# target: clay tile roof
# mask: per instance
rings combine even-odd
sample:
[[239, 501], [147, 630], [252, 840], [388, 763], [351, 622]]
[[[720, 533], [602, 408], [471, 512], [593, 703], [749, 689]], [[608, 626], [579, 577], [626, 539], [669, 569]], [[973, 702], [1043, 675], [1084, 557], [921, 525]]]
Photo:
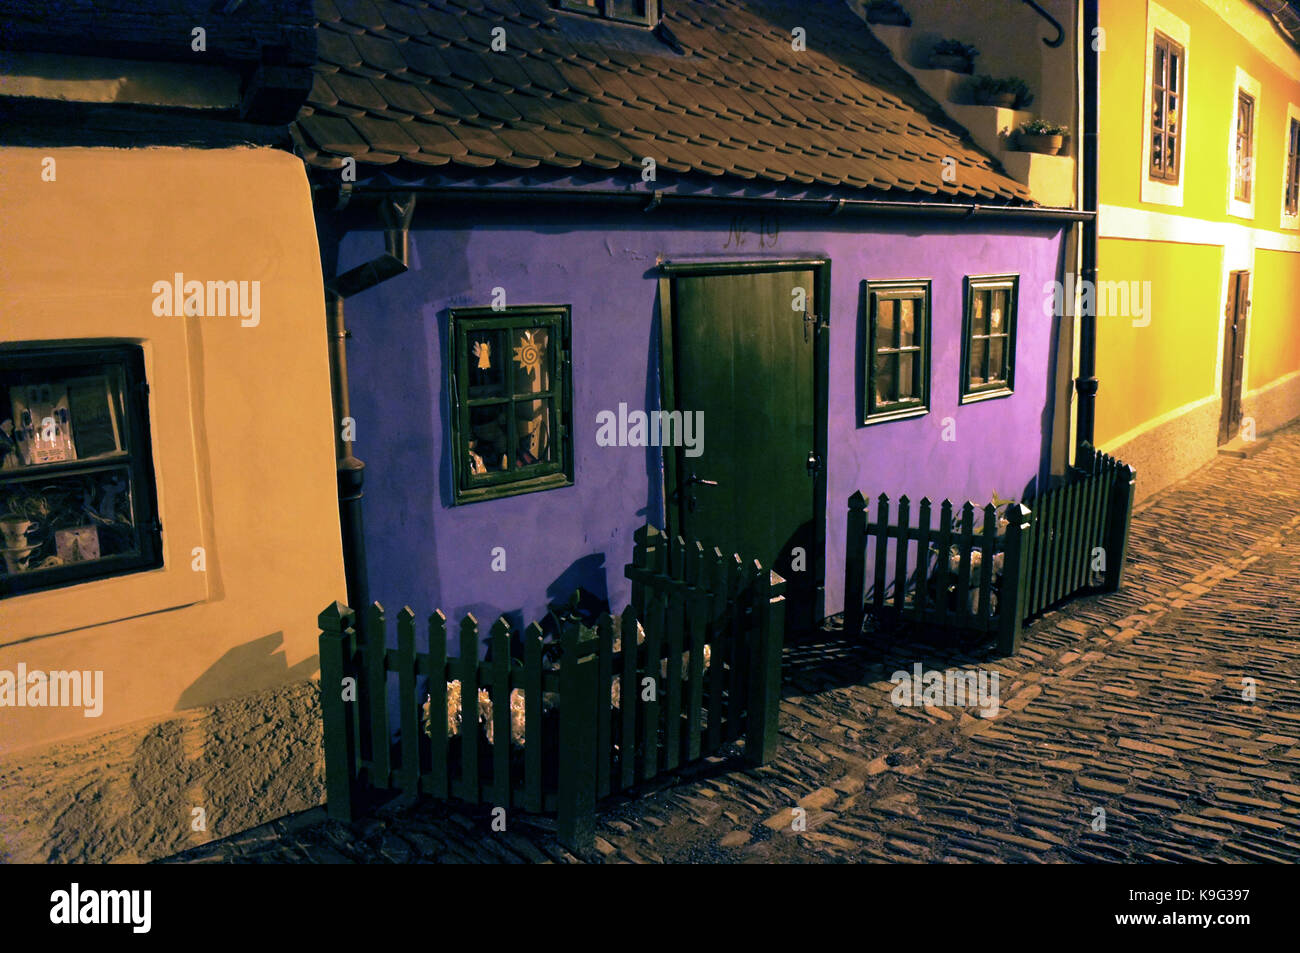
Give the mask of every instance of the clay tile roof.
[[[1027, 203], [1028, 190], [1012, 179], [926, 96], [841, 0], [664, 0], [661, 26], [653, 31], [554, 10], [549, 0], [317, 0], [318, 74], [294, 135], [305, 161], [322, 168], [337, 168], [341, 157], [353, 155], [362, 166], [402, 163], [473, 170], [481, 182], [484, 170], [575, 169], [639, 171], [642, 157], [653, 157], [663, 170], [718, 179], [858, 189], [900, 198]], [[943, 159], [951, 155], [959, 166], [954, 182], [943, 181]], [[791, 30], [805, 28], [807, 50], [792, 50]], [[505, 51], [491, 48], [504, 29]]]

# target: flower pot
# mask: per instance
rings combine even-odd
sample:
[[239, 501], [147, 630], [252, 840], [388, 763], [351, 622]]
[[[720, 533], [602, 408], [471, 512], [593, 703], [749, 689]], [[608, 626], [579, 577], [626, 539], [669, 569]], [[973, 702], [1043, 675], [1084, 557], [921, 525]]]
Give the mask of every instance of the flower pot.
[[1009, 93], [991, 94], [975, 94], [976, 101], [978, 105], [994, 106], [1006, 108], [1010, 108], [1014, 106], [1017, 96], [1013, 91]]
[[1053, 135], [1019, 133], [1019, 140], [1022, 151], [1034, 152], [1049, 155], [1057, 155], [1063, 146], [1064, 136], [1059, 134]]
[[969, 58], [955, 54], [949, 54], [931, 53], [929, 60], [929, 67], [933, 69], [948, 69], [956, 72], [965, 73], [972, 73], [972, 63]]

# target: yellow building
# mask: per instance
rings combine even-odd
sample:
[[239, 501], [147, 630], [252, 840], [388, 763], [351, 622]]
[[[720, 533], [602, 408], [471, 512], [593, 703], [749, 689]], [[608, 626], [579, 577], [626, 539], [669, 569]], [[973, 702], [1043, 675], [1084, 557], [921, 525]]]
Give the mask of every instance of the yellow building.
[[1146, 496], [1206, 462], [1225, 444], [1249, 453], [1254, 439], [1300, 416], [1300, 211], [1297, 207], [1300, 136], [1300, 53], [1260, 6], [1245, 0], [1100, 0], [1099, 217], [1096, 443], [1137, 468], [1139, 496]]
[[[264, 70], [249, 36], [288, 36], [289, 28], [252, 22], [249, 10], [205, 16], [204, 54], [190, 61], [192, 13], [174, 8], [157, 15], [157, 58], [138, 59], [141, 21], [121, 18], [123, 49], [114, 51], [111, 16], [93, 30], [71, 18], [36, 19], [11, 22], [0, 80], [0, 290], [0, 511], [4, 561], [0, 585], [0, 861], [117, 861], [154, 859], [319, 803], [322, 795], [316, 614], [344, 593], [323, 286], [309, 186], [302, 163], [288, 151], [286, 126], [311, 79], [308, 68]], [[77, 34], [92, 35], [104, 55], [76, 50]], [[310, 31], [310, 9], [299, 3], [298, 25]]]

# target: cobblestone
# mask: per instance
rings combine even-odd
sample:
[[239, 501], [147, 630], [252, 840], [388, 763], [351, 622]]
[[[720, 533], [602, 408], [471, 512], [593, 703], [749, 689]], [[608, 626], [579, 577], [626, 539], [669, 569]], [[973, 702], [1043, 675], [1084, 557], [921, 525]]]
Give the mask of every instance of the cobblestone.
[[[581, 859], [560, 847], [546, 818], [511, 817], [508, 837], [491, 832], [490, 816], [424, 802], [351, 826], [326, 820], [321, 808], [170, 859], [179, 862], [398, 862], [404, 860], [511, 862], [757, 862], [882, 861], [905, 862], [1300, 862], [1300, 479], [1300, 426], [1291, 426], [1251, 459], [1219, 458], [1181, 483], [1145, 501], [1135, 512], [1124, 586], [1116, 593], [1077, 600], [1033, 622], [1016, 657], [881, 634], [851, 645], [829, 628], [787, 646], [781, 748], [773, 764], [750, 770], [733, 763], [607, 808], [598, 821], [597, 851]], [[1000, 672], [1003, 702], [996, 718], [973, 718], [967, 711], [894, 708], [889, 674], [918, 662], [926, 668], [968, 667]], [[806, 809], [806, 830], [791, 829], [796, 804]]]

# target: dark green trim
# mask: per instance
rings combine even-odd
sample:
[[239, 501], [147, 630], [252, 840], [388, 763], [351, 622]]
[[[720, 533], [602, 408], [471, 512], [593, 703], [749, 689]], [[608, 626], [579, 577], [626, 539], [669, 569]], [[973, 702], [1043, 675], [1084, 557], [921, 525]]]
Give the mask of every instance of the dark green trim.
[[[932, 303], [932, 279], [866, 280], [866, 313], [864, 365], [862, 378], [863, 390], [860, 396], [860, 424], [869, 425], [923, 416], [929, 412], [931, 387]], [[922, 304], [921, 355], [921, 396], [917, 399], [895, 402], [885, 410], [876, 409], [874, 380], [877, 343], [876, 308], [877, 296], [889, 291], [919, 292]]]
[[[574, 485], [572, 410], [571, 311], [569, 305], [531, 305], [496, 309], [489, 307], [455, 308], [448, 311], [448, 343], [449, 417], [452, 446], [452, 505], [460, 505]], [[507, 406], [531, 400], [548, 400], [552, 405], [556, 459], [545, 463], [470, 477], [466, 440], [471, 430], [469, 419], [471, 408], [501, 404]], [[548, 349], [552, 353], [551, 387], [542, 393], [517, 394], [513, 382], [513, 365], [506, 354], [502, 354], [505, 391], [501, 397], [471, 399], [461, 386], [469, 381], [468, 350], [462, 346], [469, 333], [486, 330], [509, 330], [529, 326], [549, 328], [551, 336]], [[509, 454], [518, 452], [513, 412], [507, 414]]]
[[0, 485], [17, 485], [37, 477], [53, 479], [114, 469], [126, 471], [129, 483], [132, 524], [136, 552], [110, 555], [69, 565], [0, 576], [0, 598], [161, 568], [163, 559], [149, 420], [148, 387], [142, 348], [138, 344], [101, 342], [55, 346], [26, 346], [18, 342], [7, 342], [0, 350], [0, 373], [64, 367], [92, 367], [111, 364], [121, 367], [123, 384], [121, 433], [125, 452], [108, 458], [95, 457], [83, 462], [73, 461], [34, 468], [35, 473], [24, 472], [24, 468], [0, 472]]
[[[964, 281], [961, 365], [959, 372], [959, 403], [963, 405], [991, 399], [1011, 396], [1014, 392], [1019, 295], [1019, 274], [965, 276]], [[969, 359], [971, 344], [971, 326], [974, 292], [1010, 283], [1007, 316], [1008, 323], [1006, 357], [1007, 372], [1005, 382], [1001, 381], [971, 387], [969, 369]]]
[[[813, 480], [815, 533], [811, 565], [814, 574], [816, 623], [825, 615], [826, 542], [829, 392], [829, 333], [831, 262], [826, 256], [788, 259], [667, 261], [659, 263], [661, 342], [661, 408], [668, 410], [676, 409], [673, 358], [673, 329], [674, 313], [672, 287], [673, 278], [756, 273], [789, 270], [813, 270], [817, 321], [815, 325], [813, 382], [814, 388], [814, 451], [822, 463]], [[670, 539], [679, 535], [682, 524], [678, 487], [678, 468], [675, 452], [663, 455], [665, 527]]]

